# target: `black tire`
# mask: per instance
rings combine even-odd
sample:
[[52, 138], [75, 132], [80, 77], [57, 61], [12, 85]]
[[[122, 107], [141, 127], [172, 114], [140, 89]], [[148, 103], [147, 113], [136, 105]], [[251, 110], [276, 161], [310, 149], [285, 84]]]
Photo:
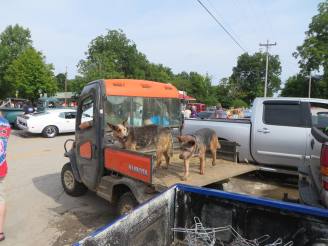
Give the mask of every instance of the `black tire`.
[[131, 212], [138, 204], [138, 203], [134, 196], [132, 192], [126, 192], [120, 197], [117, 203], [117, 209], [116, 207], [117, 213], [120, 217], [121, 216], [125, 215]]
[[48, 125], [50, 126], [46, 126], [43, 130], [42, 133], [44, 137], [51, 138], [55, 137], [58, 133], [59, 132], [57, 127], [53, 125]]
[[66, 163], [63, 167], [61, 173], [61, 180], [64, 190], [68, 195], [76, 197], [84, 195], [87, 191], [88, 190], [86, 186], [84, 184], [77, 181], [74, 176], [71, 165], [70, 163]]

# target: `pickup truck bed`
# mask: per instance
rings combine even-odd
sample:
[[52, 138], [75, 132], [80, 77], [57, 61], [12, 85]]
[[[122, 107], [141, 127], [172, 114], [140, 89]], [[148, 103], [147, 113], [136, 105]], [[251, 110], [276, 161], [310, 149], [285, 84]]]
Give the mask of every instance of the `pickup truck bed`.
[[156, 189], [160, 191], [165, 189], [177, 183], [180, 183], [197, 186], [205, 186], [217, 182], [221, 181], [243, 174], [256, 170], [259, 168], [253, 165], [245, 164], [238, 164], [234, 162], [220, 159], [217, 159], [216, 166], [212, 166], [210, 158], [207, 158], [206, 161], [205, 174], [200, 176], [199, 171], [199, 158], [192, 158], [190, 161], [190, 178], [186, 181], [182, 181], [181, 178], [184, 173], [184, 166], [182, 161], [178, 158], [178, 154], [174, 154], [168, 169], [164, 169], [162, 168], [156, 172], [153, 178], [153, 183]]
[[[301, 205], [231, 193], [183, 185], [177, 185], [144, 204], [126, 216], [120, 218], [115, 222], [101, 228], [74, 245], [77, 246], [103, 246], [108, 245], [115, 246], [123, 245], [130, 246], [159, 245], [167, 246], [178, 245], [187, 245], [188, 236], [193, 237], [199, 232], [198, 240], [188, 245], [291, 245], [304, 246], [327, 245], [328, 237], [328, 214], [327, 210], [310, 207]], [[245, 241], [245, 239], [253, 240], [258, 238], [266, 239], [265, 242]], [[203, 228], [195, 225], [195, 218], [199, 218]], [[235, 233], [231, 230], [221, 230], [224, 228], [235, 228]], [[209, 237], [200, 236], [208, 232]], [[189, 230], [189, 234], [180, 231]], [[280, 239], [280, 244], [276, 240]], [[210, 243], [207, 239], [211, 239]]]

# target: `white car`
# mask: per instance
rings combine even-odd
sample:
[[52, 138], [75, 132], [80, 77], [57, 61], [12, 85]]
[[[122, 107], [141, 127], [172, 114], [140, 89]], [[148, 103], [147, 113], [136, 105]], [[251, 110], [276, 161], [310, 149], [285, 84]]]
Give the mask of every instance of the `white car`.
[[[76, 110], [74, 109], [66, 109], [50, 109], [44, 112], [38, 112], [33, 114], [23, 115], [17, 117], [17, 124], [19, 128], [31, 133], [42, 133], [44, 137], [52, 138], [56, 136], [57, 134], [62, 133], [75, 132]], [[82, 121], [92, 120], [92, 117], [89, 115], [83, 115]]]

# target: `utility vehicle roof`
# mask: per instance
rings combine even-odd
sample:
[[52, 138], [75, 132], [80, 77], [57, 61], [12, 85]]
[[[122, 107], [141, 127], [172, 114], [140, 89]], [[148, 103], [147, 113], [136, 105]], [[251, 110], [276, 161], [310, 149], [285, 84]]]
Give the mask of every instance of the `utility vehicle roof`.
[[173, 85], [169, 84], [151, 81], [146, 80], [124, 79], [107, 79], [109, 80], [104, 80], [104, 84], [106, 89], [106, 96], [136, 96], [143, 97], [164, 98], [179, 98], [179, 93], [177, 89]]

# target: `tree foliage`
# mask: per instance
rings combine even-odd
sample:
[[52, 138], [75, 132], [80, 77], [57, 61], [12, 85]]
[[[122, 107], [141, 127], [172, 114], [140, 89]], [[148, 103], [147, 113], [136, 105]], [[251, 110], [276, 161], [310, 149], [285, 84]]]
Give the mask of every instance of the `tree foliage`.
[[308, 30], [306, 33], [306, 37], [302, 45], [297, 47], [297, 52], [293, 53], [296, 58], [300, 58], [299, 63], [301, 69], [303, 73], [309, 74], [309, 72], [315, 70], [319, 71], [322, 70], [324, 74], [326, 81], [328, 77], [328, 0], [326, 0], [318, 5], [318, 14], [313, 17]]
[[65, 91], [65, 87], [66, 75], [65, 73], [58, 73], [55, 77], [57, 83], [57, 87], [59, 91]]
[[[264, 92], [265, 71], [266, 65], [266, 54], [264, 53], [258, 52], [253, 55], [249, 55], [247, 52], [238, 57], [237, 64], [233, 69], [233, 72], [229, 79], [229, 86], [230, 92], [234, 98], [239, 98], [249, 104], [253, 101], [256, 97], [263, 96]], [[280, 89], [281, 80], [280, 79], [281, 70], [281, 66], [279, 58], [277, 55], [269, 55], [268, 85], [267, 88], [267, 96], [271, 96]]]
[[211, 85], [211, 78], [207, 75], [204, 76], [196, 72], [183, 72], [175, 75], [170, 68], [160, 64], [151, 63], [143, 53], [139, 52], [134, 42], [126, 37], [122, 30], [110, 30], [104, 35], [99, 36], [92, 40], [86, 53], [86, 58], [80, 61], [78, 65], [80, 75], [76, 77], [72, 83], [72, 87], [79, 92], [87, 82], [98, 79], [107, 78], [128, 78], [143, 79], [169, 83], [173, 83], [178, 89], [187, 91], [188, 94], [196, 97], [198, 101], [213, 105], [217, 102], [215, 91]]
[[31, 100], [37, 99], [41, 93], [54, 93], [56, 90], [56, 82], [54, 78], [53, 69], [52, 64], [46, 64], [43, 57], [41, 53], [36, 51], [34, 48], [28, 48], [20, 54], [9, 66], [4, 77], [7, 84], [10, 84], [12, 89], [16, 89], [20, 97], [27, 98]]
[[32, 43], [31, 36], [29, 29], [25, 29], [18, 25], [13, 26], [8, 26], [0, 35], [0, 98], [4, 98], [8, 96], [14, 96], [13, 91], [15, 90], [14, 86], [5, 81], [4, 78], [6, 71], [11, 63], [21, 54], [28, 48], [32, 47]]
[[[281, 92], [281, 96], [292, 97], [308, 97], [309, 85], [309, 77], [299, 74], [289, 77], [286, 82], [284, 87]], [[327, 84], [324, 80], [322, 76], [315, 76], [311, 78], [311, 97], [314, 98], [328, 98], [328, 89]]]

